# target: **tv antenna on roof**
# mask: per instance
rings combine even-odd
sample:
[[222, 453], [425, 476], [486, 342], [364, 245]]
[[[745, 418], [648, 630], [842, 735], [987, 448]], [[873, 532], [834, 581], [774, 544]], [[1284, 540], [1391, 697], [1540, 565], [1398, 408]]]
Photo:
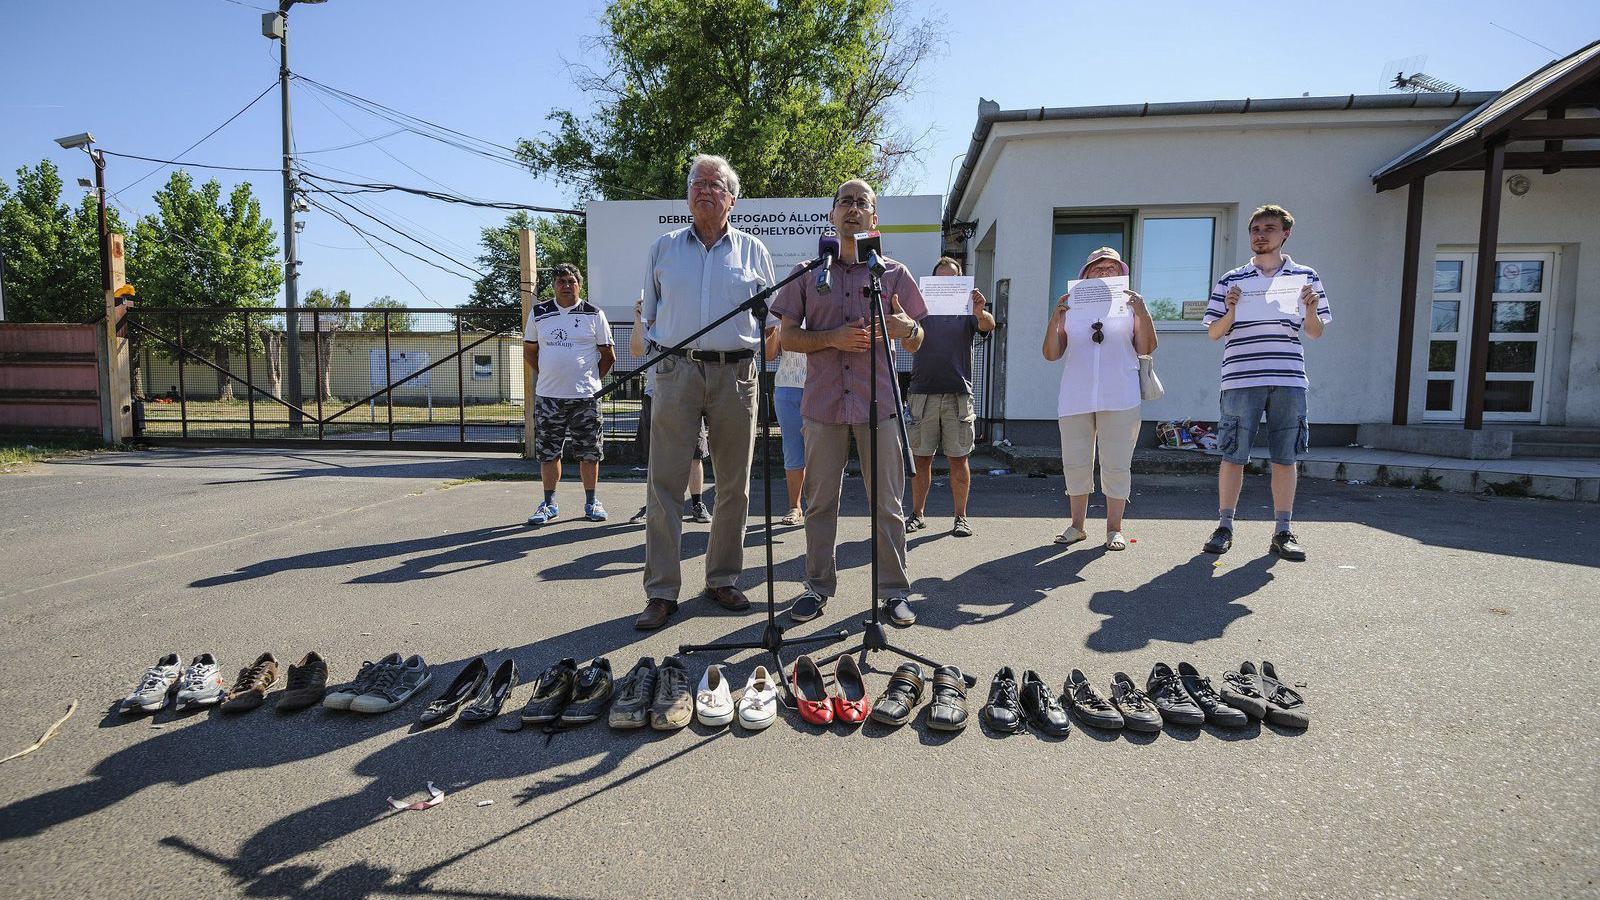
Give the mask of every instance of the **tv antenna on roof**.
[[1419, 55], [1406, 58], [1393, 60], [1385, 64], [1380, 76], [1383, 85], [1387, 90], [1415, 93], [1447, 93], [1464, 91], [1462, 87], [1427, 74], [1423, 71], [1427, 61], [1427, 55]]

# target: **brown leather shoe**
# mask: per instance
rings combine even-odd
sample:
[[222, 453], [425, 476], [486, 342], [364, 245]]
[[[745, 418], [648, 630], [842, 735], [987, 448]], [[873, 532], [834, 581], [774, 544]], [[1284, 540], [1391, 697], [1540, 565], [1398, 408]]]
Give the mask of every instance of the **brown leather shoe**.
[[640, 630], [652, 630], [660, 628], [667, 623], [670, 617], [678, 608], [678, 601], [662, 598], [651, 598], [648, 602], [646, 608], [635, 621], [635, 629]]
[[261, 705], [266, 694], [278, 679], [278, 664], [274, 656], [269, 652], [261, 655], [250, 667], [241, 670], [237, 679], [231, 690], [226, 693], [220, 707], [223, 712], [239, 712], [253, 709]]
[[723, 608], [730, 611], [745, 611], [752, 605], [745, 594], [736, 587], [732, 586], [707, 587], [703, 594]]

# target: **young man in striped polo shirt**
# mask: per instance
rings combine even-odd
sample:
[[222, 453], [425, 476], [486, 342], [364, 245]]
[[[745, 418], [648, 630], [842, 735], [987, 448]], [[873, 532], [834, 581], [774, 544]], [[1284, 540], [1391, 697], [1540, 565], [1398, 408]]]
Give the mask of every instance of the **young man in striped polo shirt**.
[[[1296, 460], [1308, 445], [1307, 380], [1301, 336], [1320, 338], [1332, 316], [1324, 288], [1314, 269], [1297, 263], [1281, 251], [1294, 225], [1294, 217], [1281, 206], [1269, 204], [1255, 210], [1248, 224], [1253, 255], [1250, 263], [1227, 272], [1213, 289], [1203, 321], [1212, 340], [1226, 338], [1221, 377], [1218, 447], [1223, 456], [1219, 473], [1219, 524], [1202, 549], [1220, 555], [1232, 547], [1234, 515], [1254, 436], [1265, 412], [1271, 463], [1271, 486], [1276, 522], [1270, 550], [1285, 560], [1302, 561], [1307, 557], [1290, 526], [1296, 487]], [[1306, 276], [1296, 316], [1235, 322], [1242, 282], [1258, 276]]]

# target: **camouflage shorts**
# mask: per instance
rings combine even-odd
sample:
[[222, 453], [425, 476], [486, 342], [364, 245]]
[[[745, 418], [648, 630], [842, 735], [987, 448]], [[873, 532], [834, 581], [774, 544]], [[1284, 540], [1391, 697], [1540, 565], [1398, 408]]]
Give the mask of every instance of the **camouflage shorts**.
[[591, 398], [579, 398], [573, 399], [537, 397], [535, 407], [535, 449], [538, 462], [548, 462], [560, 460], [566, 441], [571, 440], [575, 458], [585, 461], [599, 461], [604, 459], [601, 415], [598, 401]]

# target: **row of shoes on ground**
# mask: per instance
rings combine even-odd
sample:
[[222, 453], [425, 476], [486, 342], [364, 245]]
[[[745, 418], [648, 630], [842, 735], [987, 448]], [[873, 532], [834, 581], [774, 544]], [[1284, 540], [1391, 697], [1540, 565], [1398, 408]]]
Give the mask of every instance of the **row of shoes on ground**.
[[406, 703], [431, 682], [432, 673], [424, 659], [416, 654], [403, 658], [399, 652], [393, 652], [377, 661], [364, 661], [354, 678], [348, 683], [327, 692], [322, 701], [323, 706], [328, 709], [365, 713], [380, 713], [392, 710]]
[[462, 723], [479, 723], [491, 720], [498, 716], [506, 700], [518, 684], [518, 672], [514, 660], [506, 658], [491, 673], [486, 658], [479, 656], [472, 660], [440, 695], [430, 702], [419, 717], [419, 724], [425, 726], [436, 724], [458, 714]]
[[1049, 736], [1064, 737], [1070, 730], [1069, 708], [1085, 726], [1156, 733], [1164, 724], [1196, 726], [1209, 722], [1220, 728], [1239, 728], [1261, 718], [1283, 727], [1306, 729], [1311, 721], [1303, 697], [1281, 680], [1271, 662], [1263, 662], [1260, 669], [1247, 660], [1223, 675], [1227, 686], [1219, 691], [1189, 663], [1181, 662], [1176, 670], [1164, 662], [1155, 663], [1142, 691], [1123, 671], [1112, 677], [1110, 699], [1100, 693], [1080, 670], [1073, 669], [1059, 698], [1034, 670], [1025, 671], [1020, 683], [1011, 667], [1001, 668], [993, 680], [988, 702], [979, 714], [985, 726], [1001, 734], [1018, 733], [1031, 728]]
[[752, 671], [737, 702], [734, 698], [725, 665], [711, 665], [702, 673], [697, 689], [690, 690], [691, 676], [680, 657], [668, 656], [658, 665], [652, 657], [644, 657], [619, 680], [614, 680], [610, 662], [602, 657], [580, 668], [572, 658], [564, 658], [542, 672], [520, 717], [524, 723], [566, 726], [582, 725], [606, 715], [610, 727], [625, 730], [648, 727], [661, 731], [681, 729], [697, 718], [706, 727], [722, 727], [736, 720], [748, 730], [763, 730], [775, 721], [779, 702], [777, 679], [761, 664]]
[[[250, 666], [241, 669], [232, 687], [225, 689], [220, 664], [211, 652], [197, 655], [187, 667], [181, 666], [179, 654], [168, 653], [144, 672], [134, 689], [118, 706], [123, 713], [158, 713], [170, 700], [176, 712], [217, 705], [223, 712], [241, 712], [261, 706], [280, 677], [279, 663], [271, 652], [262, 653]], [[280, 713], [308, 708], [323, 699], [328, 673], [327, 664], [319, 654], [309, 651], [300, 662], [289, 667], [286, 687], [276, 698], [275, 707]]]

